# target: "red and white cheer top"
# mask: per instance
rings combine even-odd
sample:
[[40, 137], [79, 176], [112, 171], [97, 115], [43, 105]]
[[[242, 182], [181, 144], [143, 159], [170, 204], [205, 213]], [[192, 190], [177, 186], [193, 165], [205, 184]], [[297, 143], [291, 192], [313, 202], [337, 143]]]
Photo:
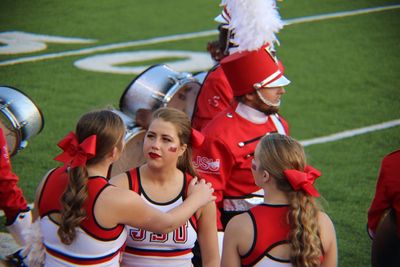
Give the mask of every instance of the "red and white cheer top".
[[[128, 234], [125, 250], [122, 260], [122, 265], [126, 266], [143, 267], [155, 267], [159, 266], [168, 267], [187, 267], [192, 266], [191, 260], [193, 256], [192, 249], [197, 239], [196, 224], [194, 216], [183, 225], [172, 232], [165, 234], [159, 234], [128, 226], [126, 226]], [[184, 178], [182, 182], [182, 191], [172, 200], [165, 203], [159, 203], [154, 201], [147, 196], [141, 185], [140, 172], [139, 167], [127, 172], [129, 182], [129, 186], [131, 190], [139, 194], [147, 204], [161, 211], [166, 212], [178, 206], [183, 202], [187, 195], [188, 186], [192, 177], [188, 174], [184, 174]]]
[[59, 213], [61, 210], [61, 198], [69, 182], [68, 175], [63, 168], [59, 168], [52, 171], [45, 182], [39, 200], [39, 209], [41, 231], [44, 239], [43, 242], [46, 250], [45, 265], [51, 267], [78, 265], [113, 266], [119, 266], [120, 251], [126, 240], [126, 233], [123, 224], [109, 229], [101, 227], [97, 222], [93, 214], [94, 206], [98, 197], [106, 187], [111, 186], [104, 177], [89, 177], [87, 186], [88, 190], [88, 197], [84, 205], [86, 213], [86, 217], [81, 224], [77, 231], [75, 240], [70, 245], [66, 245], [61, 242], [57, 233], [59, 227], [57, 223], [48, 216], [54, 213]]
[[288, 205], [277, 205], [261, 204], [252, 208], [248, 212], [253, 223], [254, 235], [253, 243], [249, 252], [242, 256], [241, 257], [241, 262], [242, 266], [273, 267], [287, 267], [292, 266], [289, 260], [276, 258], [269, 254], [270, 250], [279, 245], [288, 243], [288, 237], [290, 229], [290, 226], [287, 219]]

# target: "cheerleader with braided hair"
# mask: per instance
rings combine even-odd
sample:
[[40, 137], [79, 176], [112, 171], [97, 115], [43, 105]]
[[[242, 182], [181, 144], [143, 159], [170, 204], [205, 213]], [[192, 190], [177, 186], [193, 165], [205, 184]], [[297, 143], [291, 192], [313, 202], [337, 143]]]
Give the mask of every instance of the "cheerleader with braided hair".
[[222, 266], [279, 266], [311, 266], [337, 266], [337, 251], [336, 236], [333, 224], [327, 214], [322, 211], [315, 198], [320, 195], [313, 185], [315, 179], [321, 175], [319, 171], [306, 164], [306, 157], [302, 146], [295, 140], [287, 136], [278, 134], [270, 134], [263, 137], [257, 146], [252, 164], [252, 171], [256, 184], [265, 190], [264, 203], [252, 208], [247, 212], [233, 218], [228, 224], [225, 232], [222, 259]]
[[125, 224], [160, 233], [169, 233], [187, 221], [200, 207], [214, 200], [212, 188], [202, 180], [193, 179], [189, 186], [189, 193], [184, 202], [167, 213], [161, 212], [146, 203], [134, 192], [113, 186], [108, 182], [107, 175], [110, 165], [119, 158], [124, 147], [125, 126], [121, 118], [113, 111], [104, 109], [86, 113], [79, 120], [75, 131], [68, 134], [58, 145], [64, 152], [54, 159], [64, 162], [64, 166], [53, 169], [44, 178], [37, 191], [35, 204], [39, 217], [40, 228], [43, 235], [43, 242], [45, 249], [45, 257], [44, 266], [67, 266], [84, 265], [107, 266], [120, 266], [120, 253], [125, 242], [127, 234], [124, 228]]

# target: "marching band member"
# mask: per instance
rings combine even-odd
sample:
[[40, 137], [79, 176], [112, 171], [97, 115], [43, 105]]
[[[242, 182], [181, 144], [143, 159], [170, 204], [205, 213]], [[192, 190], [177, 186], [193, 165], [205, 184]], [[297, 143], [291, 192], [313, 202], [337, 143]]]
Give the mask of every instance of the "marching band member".
[[232, 38], [233, 32], [229, 25], [230, 17], [225, 5], [222, 3], [224, 7], [220, 15], [214, 19], [221, 24], [218, 25], [219, 37], [217, 41], [209, 42], [207, 48], [213, 59], [218, 63], [210, 70], [209, 70], [203, 82], [197, 98], [192, 120], [192, 127], [200, 131], [202, 130], [213, 117], [228, 107], [233, 99], [233, 95], [231, 87], [219, 63], [224, 58], [230, 54], [234, 53], [237, 46], [233, 43]]
[[278, 113], [281, 98], [285, 91], [284, 86], [289, 85], [289, 80], [284, 76], [281, 66], [270, 53], [267, 45], [259, 50], [234, 54], [224, 59], [221, 63], [223, 69], [232, 87], [235, 97], [235, 102], [227, 109], [216, 116], [202, 131], [206, 138], [202, 147], [194, 150], [194, 161], [199, 173], [208, 181], [212, 181], [217, 198], [216, 202], [223, 214], [222, 220], [224, 224], [233, 216], [247, 210], [255, 204], [259, 203], [263, 197], [263, 191], [255, 184], [251, 174], [251, 162], [256, 144], [262, 136], [270, 132], [289, 133], [288, 124]]
[[[221, 60], [221, 67], [232, 89], [234, 100], [228, 108], [214, 117], [201, 132], [206, 136], [203, 147], [194, 150], [194, 161], [199, 173], [207, 180], [212, 182], [217, 196], [216, 205], [222, 212], [222, 222], [224, 226], [231, 217], [246, 210], [262, 201], [264, 192], [255, 184], [251, 174], [251, 162], [256, 144], [262, 136], [269, 132], [278, 132], [282, 134], [289, 134], [288, 124], [278, 113], [282, 95], [286, 92], [283, 86], [287, 86], [290, 82], [284, 75], [283, 65], [277, 59], [272, 45], [277, 40], [275, 34], [283, 26], [273, 0], [255, 0], [250, 2], [243, 0], [227, 0], [225, 4], [230, 16], [229, 26], [234, 30], [233, 42], [238, 44], [237, 51]], [[219, 221], [219, 231], [223, 228]], [[253, 27], [257, 29], [256, 33]]]
[[28, 229], [32, 222], [32, 215], [22, 191], [17, 185], [19, 179], [17, 175], [13, 173], [7, 146], [7, 142], [2, 128], [0, 128], [0, 201], [0, 208], [4, 211], [6, 218], [6, 227], [17, 243], [22, 246], [25, 245], [26, 241], [23, 234], [24, 230]]

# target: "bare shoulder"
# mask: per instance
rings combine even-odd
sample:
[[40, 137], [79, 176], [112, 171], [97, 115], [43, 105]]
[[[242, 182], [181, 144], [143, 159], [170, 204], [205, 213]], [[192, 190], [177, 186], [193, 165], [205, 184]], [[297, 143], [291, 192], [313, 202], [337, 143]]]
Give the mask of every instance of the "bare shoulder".
[[336, 244], [336, 234], [335, 230], [334, 225], [330, 217], [324, 212], [319, 212], [318, 217], [319, 226], [321, 235], [321, 239], [324, 250], [328, 250], [332, 245]]
[[250, 215], [246, 212], [245, 212], [234, 217], [230, 220], [227, 226], [227, 229], [242, 231], [244, 231], [246, 230], [252, 225], [252, 221]]
[[106, 202], [106, 204], [111, 206], [122, 207], [126, 204], [132, 204], [133, 199], [136, 195], [134, 192], [113, 184], [110, 184], [107, 188], [102, 191], [97, 201]]
[[320, 227], [323, 228], [325, 227], [328, 228], [334, 227], [331, 218], [324, 212], [320, 211], [318, 214], [318, 219]]
[[126, 173], [122, 173], [112, 177], [109, 181], [109, 183], [118, 187], [125, 188], [129, 188], [129, 186], [128, 175]]
[[252, 226], [253, 225], [252, 220], [249, 213], [245, 212], [232, 218], [227, 225], [224, 236], [224, 247], [226, 243], [231, 243], [235, 244], [240, 255], [244, 255], [250, 250], [254, 237], [254, 230]]
[[250, 237], [249, 238], [253, 236], [253, 232], [252, 221], [250, 216], [247, 212], [236, 216], [231, 219], [228, 223], [226, 227], [225, 234], [225, 236], [235, 239], [242, 239], [242, 240], [248, 237]]

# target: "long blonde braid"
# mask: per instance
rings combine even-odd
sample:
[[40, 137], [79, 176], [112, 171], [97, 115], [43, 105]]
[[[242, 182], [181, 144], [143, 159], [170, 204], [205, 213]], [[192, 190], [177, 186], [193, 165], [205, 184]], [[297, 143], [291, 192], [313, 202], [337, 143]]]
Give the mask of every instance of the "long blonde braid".
[[319, 227], [317, 218], [321, 207], [316, 202], [314, 197], [310, 196], [303, 191], [294, 191], [284, 174], [284, 170], [292, 169], [296, 170], [303, 171], [306, 165], [306, 159], [303, 147], [295, 140], [288, 136], [277, 134], [270, 134], [262, 138], [260, 142], [259, 157], [261, 167], [267, 171], [276, 181], [278, 189], [288, 194], [290, 205], [288, 215], [288, 219], [290, 226], [289, 240], [290, 244], [290, 259], [293, 266], [309, 267], [320, 266], [322, 253], [322, 244], [320, 238]]

